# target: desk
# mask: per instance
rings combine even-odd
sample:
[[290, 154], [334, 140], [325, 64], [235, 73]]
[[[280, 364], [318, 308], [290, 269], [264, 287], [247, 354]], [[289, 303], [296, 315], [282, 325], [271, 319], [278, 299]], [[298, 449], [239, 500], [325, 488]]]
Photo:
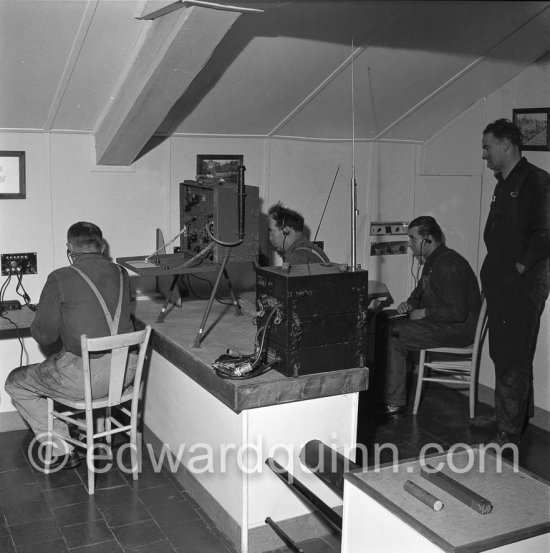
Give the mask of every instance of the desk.
[[153, 324], [153, 351], [145, 388], [144, 421], [146, 428], [146, 441], [154, 443], [157, 450], [166, 444], [180, 460], [173, 468], [176, 477], [242, 553], [258, 553], [282, 547], [281, 541], [263, 521], [268, 515], [297, 540], [328, 534], [330, 529], [289, 489], [263, 464], [266, 457], [273, 457], [332, 507], [342, 506], [342, 500], [300, 464], [298, 456], [304, 443], [317, 438], [345, 455], [356, 444], [358, 392], [368, 388], [368, 368], [360, 368], [288, 378], [273, 370], [253, 379], [240, 381], [219, 379], [211, 367], [212, 361], [229, 347], [247, 353], [252, 351], [255, 328], [250, 315], [236, 316], [232, 307], [215, 304], [202, 348], [193, 348], [195, 329], [204, 309], [204, 301], [184, 302], [182, 309], [174, 307], [163, 323], [155, 323], [160, 303], [148, 300], [136, 303], [136, 319], [141, 324]]
[[[21, 337], [26, 337], [30, 336], [30, 325], [34, 319], [35, 313], [27, 307], [25, 306], [20, 309], [2, 312], [3, 317], [0, 318], [0, 339], [17, 338], [18, 334]], [[17, 325], [17, 328], [5, 318], [4, 317], [7, 317]]]

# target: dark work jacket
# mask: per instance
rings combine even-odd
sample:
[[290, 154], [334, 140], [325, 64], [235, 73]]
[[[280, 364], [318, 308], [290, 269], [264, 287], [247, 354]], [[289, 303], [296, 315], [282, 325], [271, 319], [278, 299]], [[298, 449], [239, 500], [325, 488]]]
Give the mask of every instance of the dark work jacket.
[[305, 236], [301, 236], [294, 241], [286, 250], [285, 253], [284, 260], [291, 265], [314, 263], [328, 263], [329, 259], [323, 250], [308, 240]]
[[[49, 345], [61, 338], [64, 350], [81, 356], [80, 339], [81, 333], [90, 338], [109, 336], [111, 332], [99, 301], [87, 282], [72, 267], [64, 267], [50, 273], [41, 294], [35, 318], [31, 326], [31, 334], [40, 345]], [[73, 265], [82, 270], [92, 281], [104, 299], [111, 316], [114, 315], [118, 303], [120, 287], [120, 274], [118, 266], [98, 254], [81, 254]], [[126, 333], [134, 330], [130, 315], [130, 290], [128, 273], [123, 268], [123, 295], [121, 315], [117, 333]]]
[[472, 269], [467, 260], [455, 251], [441, 243], [428, 257], [425, 261], [420, 281], [407, 301], [415, 309], [425, 309], [425, 321], [441, 323], [455, 327], [473, 337], [476, 326], [481, 304], [478, 281]]
[[[550, 174], [521, 158], [505, 180], [499, 173], [484, 232], [484, 240], [487, 247], [487, 255], [482, 266], [481, 275], [482, 286], [487, 296], [498, 289], [504, 292], [525, 287], [531, 290], [547, 286], [549, 267], [550, 243]], [[526, 271], [522, 276], [517, 272], [516, 263], [526, 266]]]

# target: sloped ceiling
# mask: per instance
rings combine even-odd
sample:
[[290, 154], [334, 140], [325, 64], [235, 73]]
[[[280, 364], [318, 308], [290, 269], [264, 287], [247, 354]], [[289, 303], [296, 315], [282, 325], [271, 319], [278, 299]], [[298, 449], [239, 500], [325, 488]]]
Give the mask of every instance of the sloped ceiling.
[[[100, 136], [107, 123], [123, 118], [120, 107], [135, 89], [160, 91], [167, 73], [139, 70], [140, 64], [151, 52], [154, 34], [168, 19], [182, 18], [183, 11], [198, 14], [191, 34], [184, 28], [178, 39], [185, 54], [196, 57], [189, 83], [170, 89], [169, 103], [160, 108], [151, 103], [152, 97], [134, 101], [131, 131], [121, 123], [106, 147], [113, 154], [107, 163], [130, 164], [137, 152], [119, 153], [114, 144], [138, 134], [142, 147], [153, 133], [164, 136], [176, 133], [228, 136], [292, 136], [325, 139], [350, 139], [354, 112], [355, 138], [423, 141], [475, 102], [550, 51], [550, 2], [384, 1], [297, 1], [231, 2], [265, 10], [260, 13], [239, 13], [220, 31], [219, 16], [212, 8], [184, 3], [174, 11], [152, 21], [135, 18], [171, 2], [116, 0], [0, 0], [0, 129], [89, 132]], [[140, 113], [146, 113], [146, 102], [156, 110], [139, 129]], [[178, 61], [166, 56], [155, 62], [169, 68]], [[196, 36], [209, 37], [201, 43]]]

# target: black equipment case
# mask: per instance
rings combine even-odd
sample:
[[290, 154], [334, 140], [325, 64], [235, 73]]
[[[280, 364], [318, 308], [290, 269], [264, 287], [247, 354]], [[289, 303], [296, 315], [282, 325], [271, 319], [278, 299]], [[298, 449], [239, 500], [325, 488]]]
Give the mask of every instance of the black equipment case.
[[330, 263], [293, 265], [288, 270], [281, 267], [260, 268], [256, 269], [256, 301], [261, 313], [257, 320], [259, 328], [265, 325], [273, 308], [278, 310], [278, 316], [273, 317], [266, 336], [269, 359], [280, 358], [276, 370], [289, 377], [365, 366], [367, 353], [368, 272], [364, 270], [351, 271], [345, 266]]

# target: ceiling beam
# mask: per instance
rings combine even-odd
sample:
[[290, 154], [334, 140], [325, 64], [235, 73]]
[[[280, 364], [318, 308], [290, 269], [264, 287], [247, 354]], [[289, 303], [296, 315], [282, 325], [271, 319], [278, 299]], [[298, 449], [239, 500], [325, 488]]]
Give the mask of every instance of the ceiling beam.
[[157, 129], [173, 106], [206, 64], [216, 47], [241, 14], [237, 12], [216, 10], [200, 7], [187, 7], [145, 24], [150, 26], [135, 57], [122, 78], [110, 104], [104, 112], [95, 131], [96, 159], [98, 165], [130, 165]]

